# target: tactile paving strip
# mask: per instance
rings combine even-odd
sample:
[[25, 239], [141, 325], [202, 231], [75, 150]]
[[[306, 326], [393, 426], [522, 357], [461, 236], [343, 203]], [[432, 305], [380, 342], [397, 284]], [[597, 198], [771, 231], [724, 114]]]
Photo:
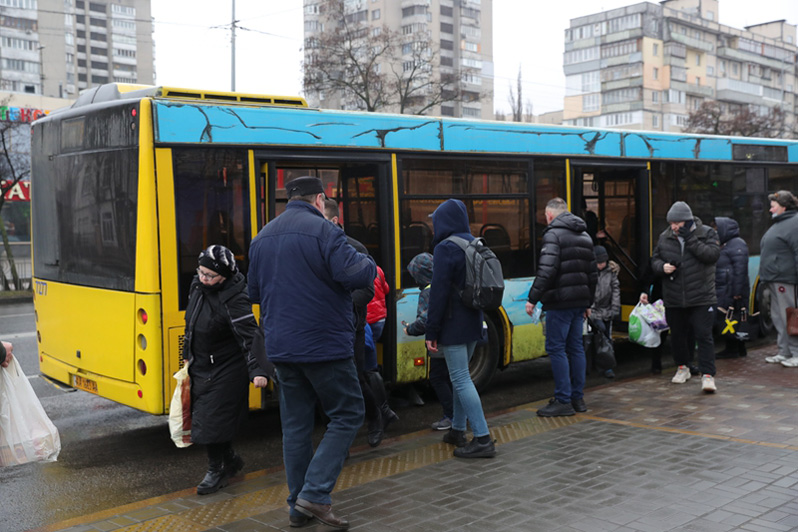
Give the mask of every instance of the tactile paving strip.
[[[163, 516], [115, 529], [103, 528], [117, 532], [197, 532], [240, 520], [283, 507], [288, 494], [287, 485], [281, 484], [211, 502], [170, 515]], [[344, 467], [336, 485], [336, 490], [342, 490], [451, 459], [453, 447], [438, 441], [432, 444], [409, 449], [391, 455], [355, 463]], [[585, 420], [582, 416], [543, 418], [536, 417], [511, 421], [505, 424], [491, 427], [491, 433], [499, 445], [573, 424]]]

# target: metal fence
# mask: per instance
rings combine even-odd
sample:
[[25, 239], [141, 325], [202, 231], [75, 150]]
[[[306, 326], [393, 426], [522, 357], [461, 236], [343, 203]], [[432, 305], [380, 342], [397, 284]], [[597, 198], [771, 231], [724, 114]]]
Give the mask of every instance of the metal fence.
[[11, 290], [27, 290], [31, 289], [32, 270], [30, 242], [11, 242], [10, 244], [14, 265], [19, 278], [19, 286], [15, 286], [11, 271], [11, 263], [4, 247], [0, 244], [0, 271], [2, 271], [2, 276], [0, 276], [0, 291]]

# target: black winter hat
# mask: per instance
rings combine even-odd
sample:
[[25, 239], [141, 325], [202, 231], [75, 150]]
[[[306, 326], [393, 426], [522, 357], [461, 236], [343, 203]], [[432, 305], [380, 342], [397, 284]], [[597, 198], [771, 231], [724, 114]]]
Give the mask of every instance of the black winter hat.
[[596, 259], [596, 263], [606, 262], [608, 259], [608, 253], [605, 247], [600, 245], [594, 247], [594, 252]]
[[324, 187], [321, 179], [311, 176], [305, 176], [294, 179], [285, 185], [287, 196], [290, 199], [297, 196], [304, 196], [314, 194], [324, 193]]
[[211, 245], [200, 253], [198, 261], [199, 265], [209, 269], [229, 279], [239, 271], [236, 264], [234, 255], [231, 250], [221, 245]]

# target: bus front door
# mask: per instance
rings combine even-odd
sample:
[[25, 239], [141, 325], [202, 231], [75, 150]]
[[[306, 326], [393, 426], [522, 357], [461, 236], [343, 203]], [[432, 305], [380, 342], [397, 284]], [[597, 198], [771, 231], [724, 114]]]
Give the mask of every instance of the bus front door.
[[607, 249], [610, 259], [620, 265], [619, 278], [620, 283], [623, 321], [627, 321], [629, 313], [637, 302], [641, 289], [640, 278], [645, 269], [650, 255], [652, 243], [649, 192], [649, 174], [646, 164], [623, 165], [602, 163], [588, 164], [581, 163], [572, 167], [574, 179], [572, 206], [574, 212], [585, 220], [588, 225], [588, 230], [596, 245], [602, 245]]

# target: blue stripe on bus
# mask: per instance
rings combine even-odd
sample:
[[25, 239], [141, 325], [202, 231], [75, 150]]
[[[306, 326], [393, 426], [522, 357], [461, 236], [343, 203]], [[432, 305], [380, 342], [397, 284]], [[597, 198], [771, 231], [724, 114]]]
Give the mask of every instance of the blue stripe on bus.
[[789, 161], [798, 161], [798, 143], [789, 140], [699, 136], [639, 131], [599, 130], [562, 126], [458, 120], [408, 115], [345, 112], [325, 110], [219, 106], [155, 100], [154, 108], [156, 123], [156, 142], [165, 143], [321, 146], [485, 153], [508, 153], [641, 159], [731, 160], [733, 144], [753, 144], [787, 146]]

